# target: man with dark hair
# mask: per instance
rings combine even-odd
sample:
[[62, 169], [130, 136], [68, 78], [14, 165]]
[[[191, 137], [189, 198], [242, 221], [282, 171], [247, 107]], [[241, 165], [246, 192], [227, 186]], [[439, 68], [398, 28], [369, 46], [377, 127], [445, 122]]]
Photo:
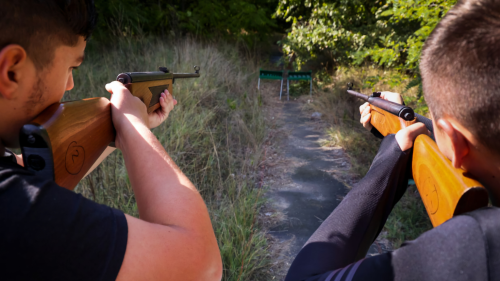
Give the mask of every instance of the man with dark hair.
[[[500, 209], [493, 207], [485, 208], [455, 217], [435, 228], [422, 234], [416, 240], [404, 243], [400, 250], [365, 258], [368, 249], [382, 229], [392, 209], [404, 193], [411, 170], [411, 149], [418, 134], [430, 134], [422, 123], [418, 123], [401, 130], [396, 134], [385, 137], [368, 173], [361, 181], [354, 185], [351, 191], [311, 237], [295, 259], [286, 277], [286, 281], [417, 280], [500, 280]], [[500, 118], [496, 115], [500, 109], [500, 50], [500, 0], [462, 0], [455, 5], [436, 27], [426, 42], [423, 50], [420, 67], [422, 73], [424, 94], [433, 118], [433, 132], [440, 151], [458, 168], [462, 168], [484, 185], [490, 193], [493, 204], [497, 206], [500, 197]], [[370, 129], [370, 107], [365, 104], [360, 107], [361, 122], [365, 128]], [[402, 103], [401, 95], [383, 91], [382, 97], [392, 101]]]
[[107, 206], [97, 204], [50, 181], [43, 180], [22, 167], [22, 160], [7, 149], [18, 147], [19, 129], [52, 104], [59, 102], [65, 92], [73, 88], [72, 70], [82, 63], [87, 40], [96, 22], [95, 8], [92, 0], [24, 0], [10, 1], [0, 0], [0, 116], [0, 280], [220, 280], [222, 273], [221, 258], [206, 206], [197, 190], [175, 164], [150, 130], [164, 121], [176, 103], [168, 91], [161, 94], [159, 110], [148, 115], [144, 104], [117, 81], [107, 84], [106, 89], [111, 93], [112, 117], [116, 133], [116, 145], [122, 152], [141, 218], [135, 218]]

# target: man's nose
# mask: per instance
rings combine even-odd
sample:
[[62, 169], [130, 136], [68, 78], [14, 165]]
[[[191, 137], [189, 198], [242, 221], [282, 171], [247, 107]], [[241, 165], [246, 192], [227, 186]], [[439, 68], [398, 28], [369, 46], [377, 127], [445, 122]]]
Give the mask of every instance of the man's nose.
[[66, 89], [66, 91], [71, 91], [69, 90], [73, 89], [74, 86], [73, 75], [71, 74], [68, 79]]

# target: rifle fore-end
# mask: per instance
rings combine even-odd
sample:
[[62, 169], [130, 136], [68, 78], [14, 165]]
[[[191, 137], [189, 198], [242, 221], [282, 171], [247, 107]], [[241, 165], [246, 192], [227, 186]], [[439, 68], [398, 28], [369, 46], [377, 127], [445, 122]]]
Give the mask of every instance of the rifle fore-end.
[[390, 134], [394, 134], [400, 130], [406, 127], [415, 123], [416, 122], [416, 118], [410, 121], [406, 121], [384, 110], [370, 104], [371, 110], [371, 123], [384, 137]]
[[175, 79], [190, 78], [196, 78], [200, 77], [200, 69], [198, 66], [194, 66], [195, 73], [170, 73], [168, 69], [164, 67], [159, 68], [160, 71], [148, 72], [132, 72], [122, 73], [118, 75], [116, 80], [124, 84], [133, 95], [141, 99], [147, 108], [147, 112], [151, 113], [160, 107], [160, 99], [161, 93], [167, 90], [172, 94], [173, 90], [172, 86], [174, 83]]
[[24, 126], [20, 135], [20, 141], [23, 154], [24, 167], [49, 180], [54, 180], [57, 184], [70, 190], [74, 189], [78, 183], [82, 179], [109, 144], [115, 139], [115, 132], [112, 123], [110, 101], [105, 98], [93, 98], [77, 101], [54, 104], [44, 111], [29, 124]]
[[173, 85], [173, 79], [164, 79], [162, 80], [158, 80], [141, 82], [131, 83], [125, 85], [133, 95], [139, 98], [146, 105], [148, 113], [151, 113], [160, 108], [160, 97], [162, 92], [166, 89], [171, 93], [173, 93], [172, 83]]

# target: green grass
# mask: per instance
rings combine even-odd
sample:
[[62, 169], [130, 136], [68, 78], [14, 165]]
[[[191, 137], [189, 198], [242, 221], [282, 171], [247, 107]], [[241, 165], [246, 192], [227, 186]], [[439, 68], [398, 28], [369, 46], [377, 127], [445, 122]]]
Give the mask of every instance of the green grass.
[[[376, 138], [359, 123], [360, 118], [359, 107], [363, 102], [347, 94], [346, 91], [348, 82], [353, 82], [355, 90], [368, 94], [374, 91], [388, 91], [402, 93], [405, 103], [411, 106], [418, 105], [421, 113], [425, 113], [426, 106], [421, 104], [418, 88], [413, 88], [407, 91], [405, 89], [411, 78], [394, 71], [381, 69], [376, 67], [357, 67], [353, 68], [339, 68], [332, 77], [324, 72], [317, 72], [315, 81], [316, 85], [313, 95], [314, 102], [308, 105], [314, 110], [323, 113], [323, 119], [330, 125], [326, 132], [329, 137], [322, 145], [329, 146], [340, 146], [345, 149], [352, 165], [351, 171], [353, 176], [362, 177], [367, 173], [380, 145], [380, 140]], [[385, 228], [388, 238], [392, 243], [394, 248], [398, 248], [404, 240], [413, 239], [425, 231], [432, 228], [423, 204], [414, 187], [409, 187], [407, 192], [393, 210], [386, 223]]]
[[[105, 84], [114, 80], [119, 73], [134, 71], [153, 71], [164, 65], [174, 72], [192, 72], [194, 64], [201, 66], [201, 79], [177, 79], [172, 94], [179, 102], [166, 121], [153, 131], [175, 162], [199, 189], [209, 209], [224, 263], [224, 280], [263, 280], [263, 270], [268, 264], [265, 238], [256, 220], [258, 210], [263, 203], [260, 189], [255, 188], [255, 177], [262, 153], [262, 144], [266, 134], [264, 120], [255, 86], [258, 69], [253, 58], [242, 57], [235, 47], [224, 43], [212, 44], [203, 44], [189, 39], [167, 42], [154, 39], [146, 39], [139, 41], [116, 41], [113, 47], [90, 44], [87, 49], [85, 62], [75, 73], [75, 89], [65, 94], [66, 101], [97, 96], [110, 96], [104, 89]], [[129, 214], [138, 216], [136, 201], [126, 171], [122, 154], [117, 150], [111, 155], [93, 172], [78, 185], [76, 191], [100, 203], [120, 209]]]
[[415, 185], [410, 185], [401, 200], [396, 204], [389, 217], [385, 225], [385, 229], [388, 233], [387, 237], [392, 243], [394, 248], [399, 248], [404, 241], [416, 239], [419, 235], [428, 230], [432, 229], [432, 225]]

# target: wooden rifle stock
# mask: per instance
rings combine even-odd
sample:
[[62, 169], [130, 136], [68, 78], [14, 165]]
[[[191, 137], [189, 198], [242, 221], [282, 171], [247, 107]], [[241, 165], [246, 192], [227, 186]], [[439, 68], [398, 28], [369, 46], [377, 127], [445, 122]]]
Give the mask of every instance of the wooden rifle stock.
[[54, 104], [45, 110], [28, 125], [23, 126], [20, 135], [20, 142], [23, 155], [24, 166], [28, 169], [33, 171], [45, 179], [53, 180], [59, 185], [68, 189], [73, 190], [106, 148], [116, 138], [111, 118], [111, 111], [109, 99], [103, 98], [92, 98], [78, 101]]
[[[100, 97], [54, 104], [48, 107], [31, 122], [23, 126], [20, 133], [20, 144], [23, 156], [24, 167], [46, 180], [52, 180], [62, 187], [73, 190], [79, 182], [86, 174], [109, 144], [115, 141], [115, 131], [112, 123], [110, 101], [106, 98]], [[162, 68], [157, 72], [123, 73], [117, 76], [117, 80], [123, 83], [133, 95], [138, 97], [146, 104], [149, 114], [160, 107], [159, 100], [161, 94], [166, 88], [172, 93], [172, 85], [176, 78], [184, 78], [199, 77], [199, 67], [195, 66], [195, 73], [189, 74], [171, 74], [166, 68]]]
[[[488, 192], [479, 182], [469, 177], [464, 170], [460, 169], [454, 168], [450, 161], [440, 152], [435, 142], [428, 135], [421, 135], [416, 138], [413, 149], [412, 170], [413, 177], [430, 219], [434, 227], [440, 225], [454, 216], [469, 212], [488, 205]], [[407, 121], [400, 117], [398, 117], [394, 111], [389, 112], [370, 103], [371, 111], [371, 124], [384, 136], [397, 133], [400, 130], [418, 121], [414, 116], [413, 120]], [[356, 92], [354, 93], [367, 97], [356, 96], [370, 102], [367, 96]], [[378, 93], [374, 93], [373, 97], [379, 95]], [[354, 92], [349, 88], [348, 93]]]

